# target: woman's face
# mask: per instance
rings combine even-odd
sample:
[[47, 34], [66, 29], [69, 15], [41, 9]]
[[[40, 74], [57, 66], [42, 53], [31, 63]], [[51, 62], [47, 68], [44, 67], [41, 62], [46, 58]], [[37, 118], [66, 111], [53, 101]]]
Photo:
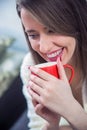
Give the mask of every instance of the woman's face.
[[76, 45], [76, 41], [75, 38], [68, 36], [61, 35], [57, 34], [50, 29], [40, 23], [34, 16], [30, 14], [28, 10], [22, 9], [21, 10], [21, 19], [25, 29], [25, 31], [27, 34], [31, 45], [33, 50], [35, 51], [42, 57], [47, 61], [56, 61], [58, 57], [61, 57], [62, 63], [65, 64], [70, 62], [74, 62], [72, 60], [72, 57], [74, 53]]

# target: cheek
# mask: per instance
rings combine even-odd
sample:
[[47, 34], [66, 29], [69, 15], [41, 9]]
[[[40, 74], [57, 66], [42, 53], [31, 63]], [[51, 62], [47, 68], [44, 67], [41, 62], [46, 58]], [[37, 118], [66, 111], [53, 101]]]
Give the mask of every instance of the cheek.
[[39, 50], [39, 45], [36, 43], [30, 41], [31, 46], [34, 51], [38, 52]]
[[72, 59], [74, 55], [76, 47], [76, 44], [75, 44], [69, 48], [68, 56], [68, 60], [71, 62], [73, 62]]
[[73, 42], [71, 46], [70, 45], [70, 50], [72, 57], [75, 52], [76, 46], [76, 42]]
[[71, 43], [70, 46], [66, 47], [64, 51], [62, 59], [64, 65], [65, 64], [66, 64], [72, 61], [72, 57], [73, 57], [75, 52], [76, 46], [75, 44], [72, 45]]

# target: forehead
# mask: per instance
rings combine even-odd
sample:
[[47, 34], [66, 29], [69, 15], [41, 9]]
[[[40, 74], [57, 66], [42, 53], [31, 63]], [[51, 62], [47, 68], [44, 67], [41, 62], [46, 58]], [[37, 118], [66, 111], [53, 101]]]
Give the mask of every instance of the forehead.
[[41, 26], [43, 26], [43, 24], [38, 21], [36, 17], [32, 15], [29, 11], [23, 8], [21, 10], [21, 19], [24, 26], [25, 27], [27, 28], [32, 27], [37, 27], [37, 28]]
[[22, 19], [27, 18], [29, 18], [32, 19], [30, 18], [35, 19], [35, 18], [27, 9], [23, 8], [21, 8], [21, 12], [20, 15], [21, 13], [21, 18], [24, 18]]

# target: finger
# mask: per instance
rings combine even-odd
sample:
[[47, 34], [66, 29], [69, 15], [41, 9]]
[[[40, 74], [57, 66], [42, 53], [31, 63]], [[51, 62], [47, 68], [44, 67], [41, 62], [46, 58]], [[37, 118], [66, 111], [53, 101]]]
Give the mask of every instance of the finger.
[[41, 69], [31, 66], [30, 68], [31, 72], [32, 72], [39, 77], [46, 81], [48, 81], [53, 78], [55, 77]]
[[63, 66], [60, 60], [60, 58], [57, 59], [57, 64], [59, 76], [61, 80], [66, 81], [64, 82], [68, 83], [68, 80]]
[[35, 112], [39, 115], [42, 115], [42, 109], [45, 107], [41, 104], [37, 104], [35, 108]]
[[28, 92], [31, 96], [30, 91], [30, 86], [28, 84], [27, 89]]
[[30, 88], [29, 92], [32, 98], [33, 99], [35, 99], [39, 104], [40, 102], [40, 96], [35, 92], [31, 89]]
[[38, 86], [43, 88], [44, 85], [45, 87], [46, 81], [39, 77], [35, 75], [31, 74], [30, 79], [32, 82], [38, 85], [40, 85]]
[[35, 108], [38, 103], [34, 98], [33, 99], [32, 97], [32, 102], [34, 106]]
[[41, 95], [43, 92], [43, 88], [42, 88], [33, 82], [31, 81], [29, 81], [29, 85], [32, 90], [39, 95]]

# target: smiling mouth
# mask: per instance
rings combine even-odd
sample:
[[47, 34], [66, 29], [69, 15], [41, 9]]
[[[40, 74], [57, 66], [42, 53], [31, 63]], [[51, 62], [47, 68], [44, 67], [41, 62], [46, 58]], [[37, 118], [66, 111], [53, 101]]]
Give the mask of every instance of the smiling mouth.
[[59, 56], [60, 58], [63, 52], [64, 48], [62, 48], [60, 49], [55, 51], [48, 54], [47, 55], [47, 56], [50, 62], [51, 61], [57, 61], [57, 59]]

